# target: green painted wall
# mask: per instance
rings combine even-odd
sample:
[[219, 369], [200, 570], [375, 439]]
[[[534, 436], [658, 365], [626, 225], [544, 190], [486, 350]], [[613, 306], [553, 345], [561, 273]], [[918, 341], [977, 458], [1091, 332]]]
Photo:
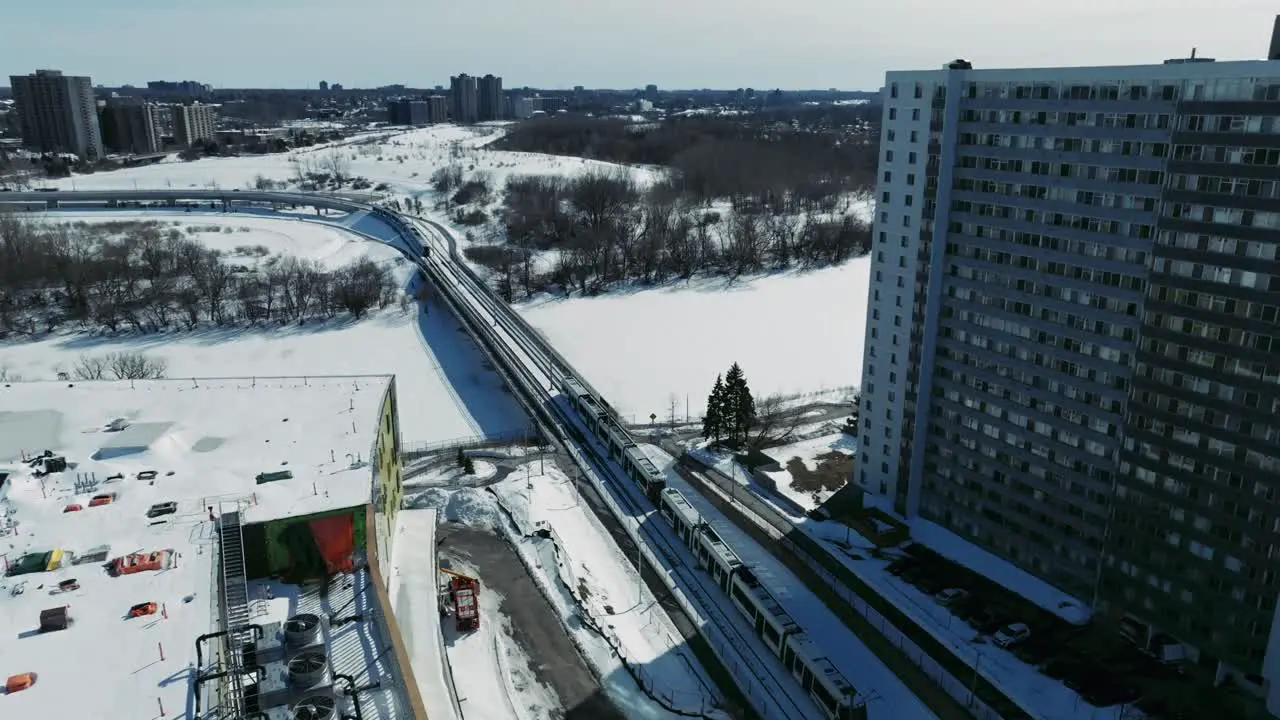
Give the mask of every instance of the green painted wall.
[[286, 576], [291, 570], [298, 571], [307, 576], [321, 576], [325, 575], [323, 564], [313, 567], [319, 556], [311, 537], [308, 522], [313, 519], [345, 515], [353, 517], [354, 542], [357, 549], [364, 547], [366, 540], [366, 524], [363, 506], [288, 518], [246, 526], [244, 530], [244, 539], [246, 546], [246, 570], [248, 577], [253, 578]]

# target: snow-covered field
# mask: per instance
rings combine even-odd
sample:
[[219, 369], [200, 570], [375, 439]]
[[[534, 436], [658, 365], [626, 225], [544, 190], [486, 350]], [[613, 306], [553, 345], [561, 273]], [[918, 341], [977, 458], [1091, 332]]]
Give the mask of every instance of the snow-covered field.
[[548, 339], [627, 420], [644, 423], [652, 413], [665, 422], [674, 403], [677, 421], [685, 416], [686, 399], [692, 416], [700, 417], [716, 375], [724, 373], [733, 362], [740, 363], [755, 397], [832, 390], [856, 384], [861, 372], [870, 261], [864, 257], [832, 268], [804, 272], [794, 271], [733, 282], [723, 279], [709, 279], [647, 291], [565, 300], [544, 299], [516, 306], [518, 311]]
[[[703, 279], [646, 290], [620, 291], [601, 297], [564, 300], [542, 297], [516, 306], [622, 413], [643, 421], [652, 413], [667, 419], [674, 404], [677, 416], [698, 415], [715, 376], [736, 360], [742, 365], [757, 396], [775, 393], [811, 393], [857, 385], [860, 376], [870, 262], [865, 257], [828, 269], [785, 272], [731, 282], [724, 279]], [[291, 184], [299, 166], [318, 165], [333, 151], [344, 154], [351, 174], [389, 185], [387, 195], [420, 197], [428, 208], [434, 205], [437, 193], [430, 189], [430, 175], [443, 166], [457, 164], [467, 176], [485, 172], [497, 189], [512, 175], [556, 175], [568, 177], [595, 170], [628, 172], [642, 185], [652, 181], [660, 170], [565, 157], [491, 150], [482, 147], [502, 131], [495, 127], [461, 127], [444, 125], [415, 130], [372, 133], [362, 139], [348, 140], [338, 149], [322, 146], [269, 156], [205, 159], [188, 163], [170, 162], [48, 182], [62, 189], [113, 189], [181, 187], [243, 188], [252, 186], [258, 176]], [[858, 201], [853, 211], [866, 216], [871, 206]], [[449, 219], [429, 211], [428, 215], [449, 225]]]
[[[136, 349], [167, 360], [169, 377], [249, 377], [348, 374], [396, 374], [402, 435], [407, 442], [429, 442], [524, 429], [526, 418], [511, 396], [502, 391], [499, 377], [481, 367], [480, 353], [442, 307], [423, 314], [411, 303], [407, 311], [395, 306], [373, 313], [358, 322], [344, 317], [302, 325], [259, 328], [211, 328], [163, 333], [100, 335], [65, 331], [30, 342], [19, 340], [0, 341], [0, 367], [26, 380], [54, 380], [59, 371], [72, 367], [80, 356]], [[236, 213], [131, 212], [41, 213], [49, 218], [89, 222], [150, 219], [173, 224], [188, 236], [232, 254], [226, 261], [236, 263], [236, 247], [264, 246], [269, 252], [313, 259], [331, 268], [362, 256], [393, 265], [398, 281], [409, 282], [412, 268], [391, 248], [347, 231], [352, 218], [305, 220]], [[191, 235], [186, 227], [203, 228]]]

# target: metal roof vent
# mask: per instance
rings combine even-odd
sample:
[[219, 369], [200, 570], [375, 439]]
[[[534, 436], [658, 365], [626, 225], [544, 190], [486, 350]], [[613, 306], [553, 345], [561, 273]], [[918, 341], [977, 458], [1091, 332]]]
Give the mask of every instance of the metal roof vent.
[[314, 643], [319, 636], [320, 626], [320, 619], [318, 615], [310, 613], [302, 613], [289, 618], [284, 624], [283, 630], [285, 637], [286, 644], [291, 647], [304, 647]]
[[290, 659], [287, 664], [290, 687], [299, 688], [308, 688], [317, 685], [324, 679], [327, 668], [327, 659], [322, 651], [309, 651], [300, 654]]
[[300, 700], [292, 706], [290, 713], [292, 720], [333, 720], [337, 717], [336, 712], [336, 701], [332, 696], [324, 695], [313, 695]]

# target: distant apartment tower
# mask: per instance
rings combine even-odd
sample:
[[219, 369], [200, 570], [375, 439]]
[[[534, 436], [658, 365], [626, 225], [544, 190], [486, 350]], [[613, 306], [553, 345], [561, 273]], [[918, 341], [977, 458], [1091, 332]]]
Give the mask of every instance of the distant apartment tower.
[[132, 97], [114, 97], [107, 100], [100, 113], [100, 127], [104, 146], [110, 150], [121, 153], [148, 154], [158, 152], [161, 147], [161, 132], [156, 122], [156, 113], [157, 107]]
[[22, 76], [9, 76], [19, 120], [19, 125], [25, 147], [40, 152], [57, 152], [74, 154], [82, 159], [93, 161], [103, 156], [103, 149], [98, 119], [98, 111], [90, 79], [84, 76], [67, 76], [56, 70], [37, 70], [34, 74]]
[[477, 79], [466, 74], [450, 77], [451, 116], [455, 123], [474, 123], [479, 119], [478, 108], [478, 94]]
[[204, 96], [211, 92], [211, 86], [207, 84], [187, 80], [189, 81], [147, 81], [147, 89], [153, 92], [188, 95], [193, 96]]
[[319, 89], [322, 93], [329, 90], [329, 83], [323, 80], [319, 82]]
[[960, 60], [941, 70], [886, 74], [855, 483], [902, 516], [922, 515], [1116, 617], [1127, 616], [1151, 634], [1164, 631], [1186, 644], [1200, 664], [1267, 693], [1269, 710], [1280, 711], [1280, 540], [1280, 157], [1280, 62], [1173, 62], [1152, 66], [977, 70]]
[[447, 98], [441, 95], [433, 95], [426, 98], [427, 110], [427, 123], [440, 123], [447, 122], [449, 117], [449, 103]]
[[565, 100], [561, 97], [515, 97], [512, 102], [512, 116], [517, 119], [527, 119], [540, 113], [547, 114], [555, 112], [564, 106]]
[[387, 102], [388, 122], [392, 125], [423, 126], [430, 122], [429, 115], [429, 107], [427, 101], [416, 99], [405, 98], [392, 100]]
[[488, 74], [478, 80], [478, 116], [481, 121], [503, 120], [506, 114], [505, 102], [502, 87], [502, 78]]
[[657, 84], [650, 84], [645, 87], [643, 98], [655, 103], [658, 98], [659, 90]]
[[199, 141], [215, 139], [216, 135], [215, 122], [216, 118], [214, 106], [196, 103], [189, 105], [174, 105], [171, 109], [174, 139], [175, 143], [181, 147], [189, 147]]

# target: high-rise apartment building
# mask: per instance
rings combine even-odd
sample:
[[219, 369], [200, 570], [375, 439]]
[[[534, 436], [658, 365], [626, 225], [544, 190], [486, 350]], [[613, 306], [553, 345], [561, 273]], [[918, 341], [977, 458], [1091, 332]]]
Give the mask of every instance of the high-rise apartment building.
[[429, 107], [427, 102], [419, 99], [403, 98], [387, 101], [388, 122], [392, 125], [399, 125], [418, 126], [425, 125], [430, 121], [428, 113]]
[[874, 229], [855, 483], [901, 516], [921, 515], [1092, 604], [1097, 610], [1176, 637], [1201, 664], [1267, 691], [1270, 710], [1280, 711], [1280, 352], [1280, 62], [1173, 62], [1149, 66], [999, 70], [975, 70], [959, 60], [938, 71], [887, 73]]
[[501, 120], [506, 116], [505, 103], [502, 87], [502, 78], [491, 74], [487, 74], [478, 80], [478, 116], [481, 121]]
[[137, 98], [127, 97], [114, 97], [107, 100], [100, 113], [100, 127], [104, 146], [112, 151], [126, 153], [143, 154], [156, 153], [161, 147], [161, 132], [155, 121], [157, 106], [144, 102]]
[[19, 117], [19, 124], [25, 146], [35, 151], [71, 153], [90, 161], [102, 158], [103, 150], [98, 119], [98, 110], [89, 76], [66, 76], [56, 70], [37, 70], [34, 74], [22, 76], [10, 76], [10, 82]]
[[441, 95], [431, 95], [426, 98], [427, 110], [427, 123], [440, 123], [448, 121], [449, 113], [449, 105], [448, 98]]
[[473, 123], [479, 120], [478, 105], [478, 95], [477, 78], [462, 74], [450, 78], [450, 86], [451, 114], [454, 122], [459, 123]]
[[214, 139], [216, 135], [216, 116], [214, 106], [196, 103], [189, 105], [174, 105], [171, 109], [175, 144], [181, 147], [189, 147], [199, 141]]

